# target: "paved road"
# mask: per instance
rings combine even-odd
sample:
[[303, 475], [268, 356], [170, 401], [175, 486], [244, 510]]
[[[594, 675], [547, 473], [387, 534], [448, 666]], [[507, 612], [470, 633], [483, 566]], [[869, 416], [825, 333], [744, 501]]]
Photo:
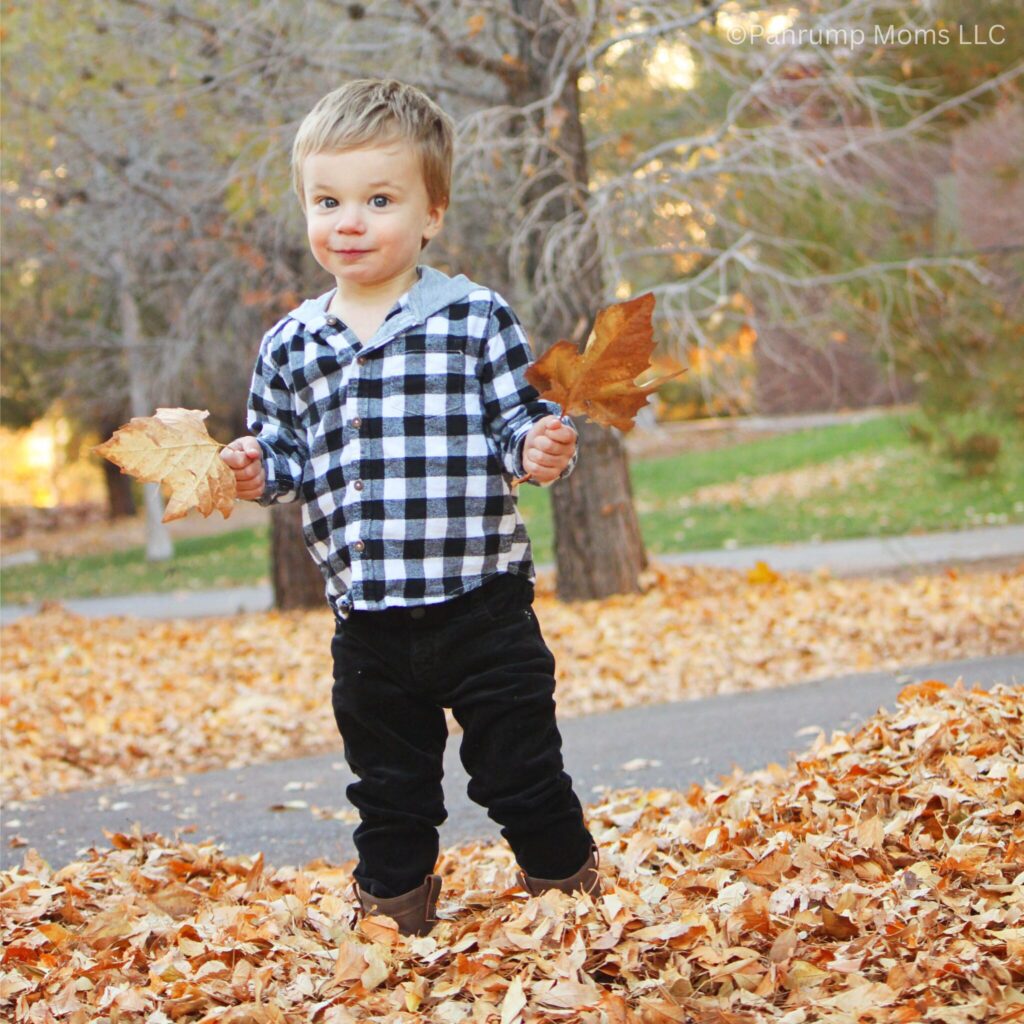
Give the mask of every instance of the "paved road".
[[[657, 562], [676, 565], [703, 565], [746, 570], [763, 560], [778, 571], [812, 571], [825, 566], [838, 575], [921, 569], [939, 563], [961, 563], [1011, 557], [1024, 558], [1024, 524], [939, 533], [715, 550], [654, 556]], [[187, 591], [114, 597], [63, 600], [64, 606], [77, 614], [91, 616], [131, 615], [149, 618], [201, 617], [267, 610], [273, 603], [269, 585], [208, 591]], [[7, 606], [0, 608], [0, 626], [37, 611], [39, 606]]]
[[[892, 709], [898, 690], [911, 681], [935, 677], [951, 684], [961, 675], [967, 685], [1001, 682], [1024, 687], [1023, 654], [919, 666], [905, 671], [861, 674], [784, 688], [591, 715], [562, 721], [566, 764], [584, 803], [596, 800], [602, 787], [658, 786], [682, 789], [729, 772], [734, 764], [748, 770], [775, 761], [785, 764], [790, 751], [803, 751], [813, 740], [807, 731], [854, 728], [882, 706]], [[101, 790], [81, 791], [7, 806], [2, 813], [0, 867], [18, 863], [25, 850], [8, 848], [10, 836], [22, 835], [55, 867], [73, 860], [81, 847], [108, 845], [101, 829], [125, 831], [138, 821], [143, 830], [171, 835], [176, 828], [196, 826], [189, 839], [213, 838], [232, 853], [245, 854], [262, 850], [269, 864], [300, 864], [321, 856], [340, 863], [353, 855], [350, 822], [314, 818], [310, 806], [350, 813], [343, 789], [353, 779], [342, 757], [339, 740], [338, 753], [189, 776], [151, 780]], [[496, 826], [465, 795], [467, 778], [457, 758], [458, 737], [452, 737], [446, 756], [446, 788], [449, 818], [442, 830], [442, 845], [498, 835]], [[272, 812], [272, 805], [304, 800], [306, 808]]]

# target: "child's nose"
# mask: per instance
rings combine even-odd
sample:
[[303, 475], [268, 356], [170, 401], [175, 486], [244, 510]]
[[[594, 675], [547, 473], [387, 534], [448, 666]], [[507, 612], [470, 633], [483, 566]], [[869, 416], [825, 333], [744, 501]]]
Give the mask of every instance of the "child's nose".
[[361, 233], [364, 229], [364, 222], [361, 209], [355, 208], [349, 208], [341, 207], [337, 212], [334, 224], [334, 229], [340, 233]]

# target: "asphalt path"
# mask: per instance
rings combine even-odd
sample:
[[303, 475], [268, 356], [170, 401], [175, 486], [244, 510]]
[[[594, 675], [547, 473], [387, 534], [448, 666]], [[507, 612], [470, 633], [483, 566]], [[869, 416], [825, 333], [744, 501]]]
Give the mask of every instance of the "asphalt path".
[[[898, 671], [866, 673], [772, 689], [590, 715], [561, 721], [566, 765], [584, 804], [599, 799], [602, 791], [633, 786], [685, 789], [692, 783], [714, 782], [737, 766], [749, 770], [774, 762], [786, 764], [790, 753], [803, 751], [812, 743], [816, 730], [853, 729], [881, 707], [892, 709], [899, 690], [910, 682], [935, 678], [952, 685], [961, 676], [966, 686], [1003, 683], [1020, 687], [1024, 701], [1024, 654], [923, 665]], [[37, 800], [9, 802], [0, 815], [0, 868], [19, 864], [26, 849], [33, 847], [55, 868], [81, 857], [90, 846], [109, 846], [103, 831], [130, 831], [133, 826], [171, 836], [179, 829], [189, 842], [211, 838], [233, 854], [263, 853], [269, 865], [302, 864], [320, 857], [339, 864], [353, 858], [353, 816], [344, 791], [353, 777], [345, 764], [339, 739], [336, 753], [171, 778], [149, 779], [108, 788], [67, 793]], [[442, 847], [477, 838], [498, 838], [497, 826], [466, 795], [467, 778], [458, 758], [459, 735], [450, 737], [445, 764], [445, 787], [449, 817], [441, 831]], [[27, 846], [10, 847], [15, 835], [27, 841]]]

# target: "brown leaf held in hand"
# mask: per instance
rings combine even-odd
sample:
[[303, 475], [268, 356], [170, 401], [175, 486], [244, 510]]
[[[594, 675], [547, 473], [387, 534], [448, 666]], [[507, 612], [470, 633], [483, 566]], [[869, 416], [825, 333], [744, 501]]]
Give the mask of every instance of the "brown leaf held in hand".
[[177, 408], [159, 408], [153, 417], [136, 417], [115, 431], [112, 437], [94, 450], [120, 467], [122, 471], [142, 481], [162, 483], [169, 500], [162, 521], [167, 522], [182, 518], [195, 506], [205, 518], [216, 509], [227, 519], [231, 513], [236, 493], [234, 475], [218, 454], [223, 446], [211, 438], [203, 422], [209, 412]]
[[593, 333], [582, 355], [571, 342], [563, 340], [551, 347], [526, 373], [527, 380], [547, 399], [560, 405], [565, 415], [584, 415], [605, 426], [614, 426], [625, 432], [632, 429], [637, 412], [646, 403], [648, 395], [659, 387], [668, 377], [639, 386], [633, 382], [649, 368], [654, 346], [651, 318], [655, 303], [653, 293], [646, 293], [627, 302], [610, 306], [598, 311]]

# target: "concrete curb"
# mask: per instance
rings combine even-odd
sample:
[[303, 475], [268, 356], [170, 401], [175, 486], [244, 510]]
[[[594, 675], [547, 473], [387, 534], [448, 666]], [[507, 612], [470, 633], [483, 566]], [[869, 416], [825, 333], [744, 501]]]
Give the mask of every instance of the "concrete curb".
[[[653, 555], [652, 561], [670, 565], [699, 565], [738, 569], [752, 568], [759, 560], [780, 571], [812, 571], [824, 567], [839, 575], [910, 569], [923, 569], [930, 565], [1024, 556], [1024, 525], [1007, 525], [960, 531], [783, 545], [775, 545]], [[269, 610], [274, 602], [270, 585], [207, 591], [180, 591], [97, 598], [70, 598], [59, 602], [74, 614], [99, 617], [126, 615], [148, 618], [193, 618]], [[39, 603], [25, 606], [7, 605], [0, 608], [0, 625], [7, 625], [21, 617], [39, 612]], [[552, 565], [541, 565], [539, 571], [551, 571]]]

